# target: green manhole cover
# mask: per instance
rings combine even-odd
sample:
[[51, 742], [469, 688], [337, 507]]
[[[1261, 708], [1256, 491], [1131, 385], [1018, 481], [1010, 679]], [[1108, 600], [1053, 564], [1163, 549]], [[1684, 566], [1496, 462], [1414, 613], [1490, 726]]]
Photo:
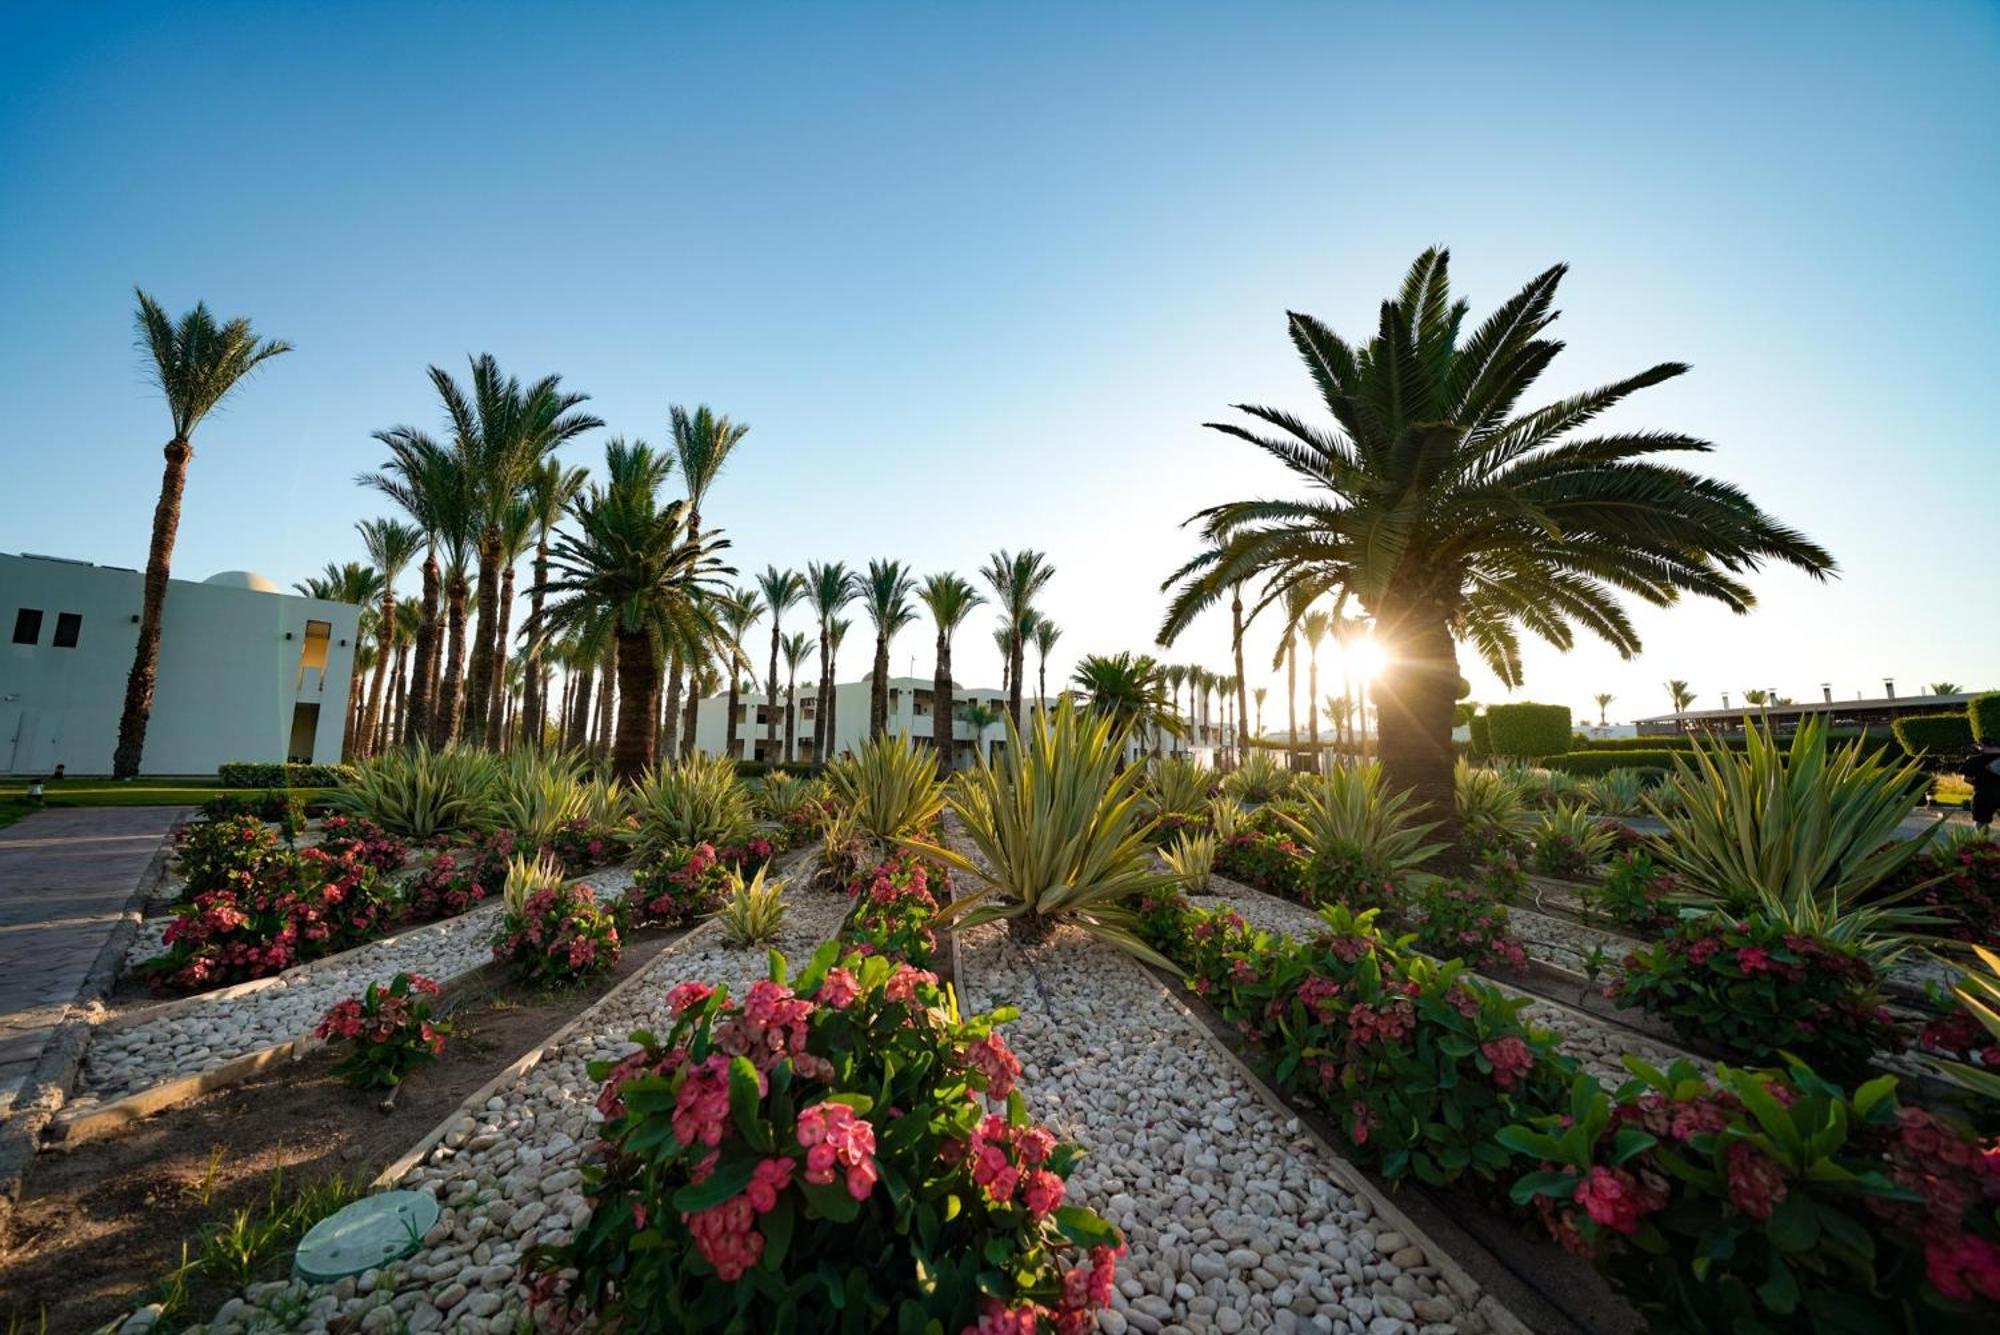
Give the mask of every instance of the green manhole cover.
[[315, 1283], [326, 1283], [375, 1268], [413, 1254], [440, 1217], [440, 1208], [434, 1196], [411, 1190], [394, 1190], [369, 1196], [353, 1203], [316, 1224], [298, 1245], [294, 1262], [294, 1277]]

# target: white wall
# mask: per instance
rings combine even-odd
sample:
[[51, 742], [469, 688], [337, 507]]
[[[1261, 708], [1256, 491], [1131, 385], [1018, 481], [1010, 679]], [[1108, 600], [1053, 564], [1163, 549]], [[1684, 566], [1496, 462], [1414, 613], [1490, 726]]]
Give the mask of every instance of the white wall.
[[[231, 760], [284, 761], [297, 701], [320, 703], [312, 759], [325, 764], [339, 760], [359, 613], [358, 607], [280, 593], [170, 579], [164, 611], [159, 673], [142, 764], [143, 773], [205, 775]], [[143, 576], [136, 571], [0, 553], [0, 773], [44, 773], [60, 762], [74, 775], [109, 773], [143, 604]], [[309, 673], [301, 690], [299, 667], [308, 619], [332, 623], [326, 671]], [[18, 609], [38, 608], [45, 614], [36, 645], [12, 644]], [[52, 646], [59, 612], [82, 614], [75, 648]]]

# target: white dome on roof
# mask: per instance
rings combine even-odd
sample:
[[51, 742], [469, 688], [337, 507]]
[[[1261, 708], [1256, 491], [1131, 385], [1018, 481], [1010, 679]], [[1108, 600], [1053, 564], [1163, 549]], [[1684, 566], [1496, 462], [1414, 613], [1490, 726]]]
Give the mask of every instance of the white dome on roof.
[[202, 581], [206, 585], [275, 593], [281, 592], [279, 588], [273, 581], [253, 571], [240, 570], [218, 572]]

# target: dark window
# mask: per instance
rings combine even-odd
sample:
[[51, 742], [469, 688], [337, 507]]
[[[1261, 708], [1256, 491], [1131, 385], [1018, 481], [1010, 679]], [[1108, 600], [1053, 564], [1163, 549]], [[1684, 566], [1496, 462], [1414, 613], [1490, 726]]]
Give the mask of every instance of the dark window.
[[42, 609], [18, 608], [13, 634], [13, 643], [33, 645], [38, 643], [44, 615]]
[[77, 646], [80, 632], [81, 614], [70, 612], [59, 613], [52, 642], [53, 647], [73, 648]]

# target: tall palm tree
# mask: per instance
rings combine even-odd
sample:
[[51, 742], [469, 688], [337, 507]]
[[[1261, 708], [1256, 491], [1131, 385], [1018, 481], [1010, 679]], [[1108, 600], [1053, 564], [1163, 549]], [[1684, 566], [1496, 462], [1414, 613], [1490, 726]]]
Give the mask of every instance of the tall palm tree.
[[1267, 688], [1260, 686], [1251, 691], [1255, 706], [1255, 731], [1254, 736], [1261, 740], [1263, 736], [1262, 711], [1267, 694]]
[[992, 702], [979, 699], [969, 700], [958, 709], [957, 720], [966, 724], [971, 732], [971, 737], [977, 762], [984, 765], [989, 760], [986, 736], [989, 729], [1005, 720], [1005, 713]]
[[891, 560], [871, 560], [865, 576], [857, 576], [858, 597], [876, 632], [874, 658], [871, 679], [869, 733], [871, 739], [886, 732], [889, 700], [889, 645], [895, 634], [915, 620], [916, 614], [909, 601], [916, 583], [902, 562]]
[[1926, 690], [1933, 695], [1948, 695], [1961, 693], [1962, 687], [1958, 683], [1947, 681], [1929, 683]]
[[1118, 767], [1121, 771], [1125, 765], [1124, 740], [1142, 736], [1145, 730], [1173, 722], [1175, 710], [1167, 694], [1161, 665], [1149, 656], [1122, 652], [1116, 655], [1087, 655], [1080, 659], [1072, 677], [1073, 685], [1081, 692], [1092, 710], [1110, 717], [1121, 740]]
[[1616, 697], [1610, 693], [1598, 693], [1593, 698], [1600, 711], [1600, 727], [1608, 726], [1606, 714], [1609, 705]]
[[1286, 710], [1287, 714], [1287, 767], [1296, 763], [1298, 733], [1296, 712], [1297, 696], [1297, 677], [1296, 664], [1299, 622], [1309, 608], [1311, 597], [1310, 590], [1295, 585], [1284, 595], [1285, 621], [1284, 633], [1272, 663], [1273, 670], [1282, 662], [1286, 670], [1287, 682]]
[[373, 751], [377, 730], [383, 714], [392, 646], [397, 642], [398, 612], [395, 583], [425, 544], [424, 534], [418, 527], [392, 519], [373, 519], [356, 524], [370, 559], [382, 576], [379, 622], [382, 649], [377, 655], [355, 754], [364, 758]]
[[[702, 405], [691, 413], [677, 404], [670, 409], [670, 428], [674, 455], [680, 466], [689, 508], [689, 539], [700, 540], [706, 496], [739, 442], [749, 431], [748, 423], [736, 423]], [[670, 659], [665, 712], [670, 716], [681, 716], [683, 756], [693, 752], [696, 693], [690, 695], [683, 715], [682, 694], [686, 666], [677, 656]]]
[[1045, 712], [1047, 697], [1046, 674], [1048, 658], [1062, 634], [1061, 628], [1046, 616], [1038, 613], [1034, 616], [1031, 637], [1036, 648], [1038, 673], [1037, 712]]
[[409, 684], [412, 674], [409, 670], [411, 650], [422, 621], [422, 612], [419, 606], [405, 600], [397, 604], [394, 643], [395, 657], [391, 669], [392, 697], [383, 713], [378, 732], [371, 745], [371, 754], [378, 754], [390, 748], [396, 738], [400, 737], [407, 709]]
[[966, 580], [953, 572], [928, 576], [917, 595], [931, 613], [936, 627], [932, 712], [933, 741], [940, 777], [948, 776], [954, 768], [954, 723], [958, 716], [955, 706], [952, 670], [952, 638], [973, 608], [984, 602], [983, 596]]
[[1231, 688], [1235, 697], [1237, 728], [1237, 761], [1240, 765], [1246, 756], [1242, 730], [1247, 710], [1245, 691], [1246, 678], [1243, 647], [1245, 624], [1242, 594], [1242, 582], [1238, 581], [1231, 587], [1232, 649], [1234, 664], [1234, 674], [1231, 679]]
[[535, 551], [530, 589], [530, 609], [525, 628], [525, 692], [522, 710], [522, 734], [534, 746], [540, 746], [545, 726], [547, 684], [543, 662], [546, 633], [541, 621], [546, 591], [550, 536], [572, 502], [582, 493], [588, 477], [585, 468], [567, 467], [553, 458], [544, 460], [533, 472], [523, 492], [535, 531]]
[[774, 763], [777, 757], [778, 701], [777, 689], [779, 656], [783, 645], [781, 622], [783, 613], [798, 603], [806, 594], [806, 581], [797, 571], [781, 570], [772, 565], [768, 566], [757, 582], [771, 617], [769, 668], [766, 685], [766, 714], [765, 757]]
[[1317, 676], [1317, 652], [1334, 621], [1326, 610], [1314, 609], [1305, 613], [1300, 622], [1300, 629], [1307, 645], [1309, 670], [1308, 675], [1309, 734], [1315, 772], [1323, 770], [1320, 745]]
[[511, 674], [504, 670], [514, 659], [507, 651], [518, 564], [529, 550], [534, 529], [534, 516], [531, 499], [524, 491], [510, 506], [502, 524], [499, 557], [501, 576], [494, 631], [495, 643], [495, 675], [487, 722], [489, 747], [500, 748], [506, 740], [505, 713], [511, 682], [520, 680], [525, 663], [517, 664]]
[[784, 761], [789, 764], [795, 762], [796, 723], [797, 719], [796, 698], [798, 669], [810, 650], [812, 642], [804, 632], [794, 632], [786, 637], [782, 645], [787, 668], [787, 682], [786, 687]]
[[1001, 658], [1003, 673], [1001, 689], [1006, 692], [1010, 687], [1011, 679], [1011, 656], [1014, 643], [1014, 630], [1012, 624], [1004, 619], [994, 627], [993, 640]]
[[1026, 735], [1027, 725], [1022, 709], [1025, 638], [1031, 629], [1029, 618], [1034, 609], [1034, 600], [1053, 576], [1055, 569], [1043, 554], [1032, 550], [1010, 553], [1004, 549], [994, 553], [981, 573], [993, 590], [1008, 630], [1006, 652], [1009, 713], [1021, 734]]
[[550, 552], [548, 623], [554, 629], [607, 633], [616, 654], [618, 720], [611, 751], [613, 774], [623, 782], [636, 782], [653, 764], [659, 712], [658, 649], [666, 645], [686, 655], [719, 637], [709, 594], [720, 588], [720, 577], [732, 573], [718, 555], [729, 544], [718, 536], [695, 541], [688, 533], [689, 505], [681, 500], [662, 504], [652, 487], [612, 484], [594, 487], [572, 505], [573, 530], [559, 532]]
[[[1161, 666], [1161, 675], [1176, 713], [1179, 714], [1179, 697], [1180, 689], [1187, 679], [1187, 669], [1184, 665], [1170, 664]], [[1179, 749], [1177, 733], [1176, 751]]]
[[816, 763], [825, 763], [832, 743], [831, 718], [834, 706], [833, 646], [831, 628], [839, 613], [856, 596], [852, 574], [842, 562], [825, 563], [809, 562], [806, 571], [807, 598], [813, 609], [818, 627], [820, 675], [815, 705], [814, 759]]
[[1574, 624], [1590, 629], [1629, 657], [1641, 647], [1616, 591], [1663, 606], [1690, 592], [1746, 612], [1755, 598], [1741, 577], [1774, 559], [1824, 578], [1835, 566], [1823, 548], [1768, 516], [1736, 487], [1652, 460], [1659, 453], [1710, 449], [1690, 435], [1625, 430], [1581, 439], [1571, 433], [1634, 392], [1683, 374], [1687, 367], [1673, 362], [1522, 415], [1515, 407], [1562, 347], [1544, 336], [1565, 265], [1550, 267], [1465, 337], [1466, 303], [1450, 299], [1447, 252], [1433, 248], [1417, 258], [1397, 298], [1382, 304], [1377, 332], [1357, 348], [1308, 315], [1289, 316], [1290, 334], [1334, 422], [1320, 426], [1274, 408], [1242, 408], [1274, 434], [1231, 423], [1214, 426], [1271, 454], [1312, 490], [1304, 499], [1236, 501], [1201, 511], [1203, 549], [1165, 584], [1178, 588], [1159, 637], [1169, 644], [1197, 613], [1237, 582], [1262, 575], [1267, 599], [1295, 586], [1351, 589], [1393, 657], [1374, 691], [1376, 742], [1387, 777], [1452, 825], [1452, 709], [1460, 679], [1455, 641], [1466, 639], [1508, 686], [1520, 682], [1519, 627], [1568, 648]]
[[743, 669], [750, 661], [744, 647], [750, 628], [764, 613], [764, 607], [756, 588], [738, 587], [733, 589], [717, 610], [728, 631], [723, 667], [728, 673], [724, 756], [738, 760], [738, 719]]
[[837, 669], [837, 657], [852, 623], [847, 619], [836, 617], [828, 621], [827, 632], [828, 694], [824, 720], [817, 726], [824, 727], [826, 758], [831, 759], [837, 743], [837, 692], [832, 685]]
[[292, 349], [279, 340], [258, 340], [247, 318], [237, 318], [218, 324], [202, 302], [174, 322], [152, 297], [135, 288], [138, 304], [136, 322], [140, 343], [147, 355], [149, 373], [167, 401], [174, 433], [164, 448], [165, 465], [151, 532], [137, 640], [128, 679], [112, 766], [114, 776], [127, 779], [139, 773], [156, 684], [163, 612], [195, 427], [244, 379], [261, 364]]

